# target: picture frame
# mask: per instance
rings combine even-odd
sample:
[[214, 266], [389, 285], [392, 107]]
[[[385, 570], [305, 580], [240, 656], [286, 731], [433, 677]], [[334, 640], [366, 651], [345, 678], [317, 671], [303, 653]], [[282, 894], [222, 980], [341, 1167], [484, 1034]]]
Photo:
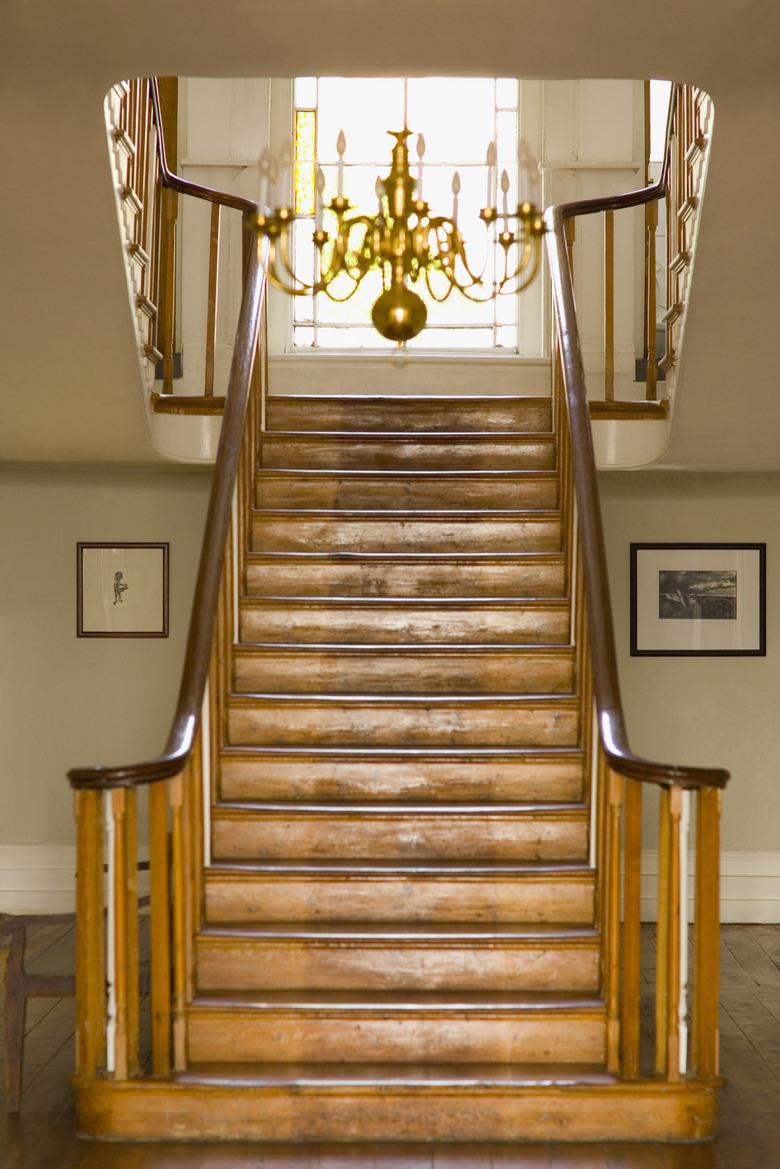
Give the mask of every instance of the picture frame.
[[766, 656], [766, 543], [630, 543], [630, 656]]
[[77, 542], [77, 637], [82, 638], [164, 638], [169, 636], [169, 544], [165, 542]]

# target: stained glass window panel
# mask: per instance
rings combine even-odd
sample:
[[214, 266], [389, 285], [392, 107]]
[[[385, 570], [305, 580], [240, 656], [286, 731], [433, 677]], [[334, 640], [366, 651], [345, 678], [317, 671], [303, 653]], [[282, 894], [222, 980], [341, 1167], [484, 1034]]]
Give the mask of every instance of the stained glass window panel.
[[296, 215], [313, 216], [315, 209], [316, 132], [317, 113], [312, 109], [297, 109], [295, 113], [294, 180], [294, 207]]

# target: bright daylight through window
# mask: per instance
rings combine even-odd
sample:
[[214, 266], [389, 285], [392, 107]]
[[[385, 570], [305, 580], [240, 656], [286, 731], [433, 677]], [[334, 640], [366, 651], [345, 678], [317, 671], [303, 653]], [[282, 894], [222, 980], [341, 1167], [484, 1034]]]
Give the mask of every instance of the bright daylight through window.
[[[342, 130], [345, 138], [343, 193], [363, 212], [374, 215], [377, 203], [376, 182], [388, 171], [391, 141], [388, 130], [411, 129], [410, 153], [413, 175], [423, 186], [425, 198], [439, 214], [450, 215], [453, 206], [453, 173], [459, 173], [458, 222], [477, 272], [486, 260], [485, 285], [492, 284], [498, 258], [494, 231], [488, 233], [478, 216], [486, 201], [486, 146], [493, 141], [497, 147], [497, 174], [505, 170], [509, 178], [508, 202], [511, 207], [530, 193], [518, 192], [518, 80], [497, 78], [319, 78], [295, 78], [293, 102], [293, 156], [294, 210], [300, 218], [295, 224], [294, 267], [306, 281], [317, 278], [317, 260], [312, 238], [315, 223], [317, 170], [324, 175], [326, 201], [338, 192], [338, 140]], [[442, 304], [433, 300], [421, 280], [416, 288], [428, 308], [428, 327], [409, 343], [409, 348], [518, 351], [518, 296], [508, 295], [476, 305], [454, 291]], [[371, 327], [371, 306], [382, 290], [380, 272], [371, 272], [348, 300], [336, 304], [326, 296], [293, 298], [293, 343], [295, 348], [358, 349], [394, 348]], [[418, 166], [418, 134], [424, 134], [424, 156]], [[332, 214], [326, 210], [323, 226], [327, 229]]]

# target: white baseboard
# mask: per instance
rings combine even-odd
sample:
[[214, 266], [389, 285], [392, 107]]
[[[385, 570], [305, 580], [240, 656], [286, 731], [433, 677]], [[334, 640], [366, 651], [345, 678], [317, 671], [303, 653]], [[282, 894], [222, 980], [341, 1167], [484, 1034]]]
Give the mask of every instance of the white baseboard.
[[[75, 845], [0, 845], [0, 913], [37, 913], [72, 912], [75, 906]], [[732, 923], [780, 923], [780, 851], [767, 852], [723, 851], [721, 859], [721, 920]], [[642, 920], [656, 921], [658, 856], [654, 850], [644, 850], [642, 858]], [[689, 858], [690, 889], [689, 914], [692, 920], [694, 864], [692, 854]]]
[[[59, 913], [73, 912], [75, 908], [75, 877], [76, 855], [75, 845], [0, 845], [0, 913], [16, 914]], [[139, 892], [146, 892], [148, 884], [147, 874], [141, 873], [139, 881]], [[139, 849], [139, 859], [146, 859], [149, 850], [142, 845]]]
[[[725, 923], [780, 923], [780, 851], [762, 852], [726, 850], [721, 853], [721, 921]], [[642, 855], [641, 910], [643, 921], [655, 921], [657, 916], [658, 854], [653, 850], [644, 850]], [[689, 886], [689, 919], [693, 921], [693, 900], [695, 869], [694, 854], [690, 852], [688, 860]]]

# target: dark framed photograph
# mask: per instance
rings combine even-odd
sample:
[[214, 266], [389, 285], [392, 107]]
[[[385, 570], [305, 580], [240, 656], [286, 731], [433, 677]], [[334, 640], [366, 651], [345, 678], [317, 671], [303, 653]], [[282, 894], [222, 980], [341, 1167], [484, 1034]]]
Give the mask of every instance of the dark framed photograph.
[[97, 543], [79, 542], [77, 546], [77, 637], [167, 637], [169, 624], [169, 543]]
[[766, 656], [766, 544], [666, 544], [632, 543], [630, 547], [631, 599], [631, 656]]

